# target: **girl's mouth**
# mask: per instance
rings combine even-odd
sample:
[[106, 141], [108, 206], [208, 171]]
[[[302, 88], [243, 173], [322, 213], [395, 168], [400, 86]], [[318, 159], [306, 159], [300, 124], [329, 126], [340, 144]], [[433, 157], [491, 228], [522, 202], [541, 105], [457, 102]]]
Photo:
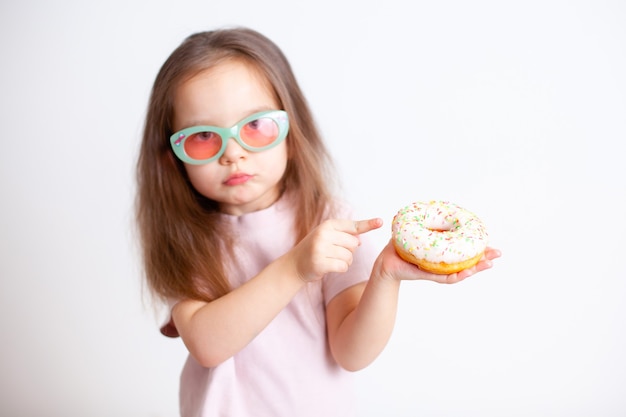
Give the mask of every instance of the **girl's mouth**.
[[228, 186], [232, 186], [239, 185], [245, 183], [250, 180], [253, 176], [248, 174], [242, 173], [237, 173], [228, 177], [224, 182], [224, 184]]

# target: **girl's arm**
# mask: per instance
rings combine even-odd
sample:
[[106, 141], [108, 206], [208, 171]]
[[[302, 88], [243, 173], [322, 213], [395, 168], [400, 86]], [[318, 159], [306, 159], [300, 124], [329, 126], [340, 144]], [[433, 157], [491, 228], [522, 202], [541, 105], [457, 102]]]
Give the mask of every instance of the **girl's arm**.
[[400, 284], [401, 280], [411, 280], [424, 279], [444, 283], [453, 283], [458, 282], [478, 272], [491, 267], [491, 260], [500, 256], [500, 251], [488, 247], [483, 258], [475, 267], [450, 275], [442, 275], [430, 274], [403, 260], [398, 256], [392, 243], [388, 243], [375, 262], [370, 280], [366, 283], [356, 285], [345, 290], [332, 299], [327, 307], [327, 317], [329, 340], [331, 351], [336, 361], [347, 370], [356, 371], [369, 365], [381, 352], [390, 338], [395, 322]]
[[286, 257], [282, 257], [272, 263], [258, 275], [231, 292], [211, 302], [192, 300], [184, 300], [175, 305], [172, 310], [172, 317], [181, 338], [192, 356], [204, 367], [215, 367], [232, 356], [244, 347], [285, 307], [304, 284], [296, 275]]
[[172, 308], [172, 316], [177, 329], [190, 354], [204, 367], [214, 367], [237, 353], [264, 329], [291, 300], [306, 282], [320, 279], [329, 272], [345, 272], [352, 261], [352, 255], [359, 245], [358, 232], [364, 233], [368, 227], [364, 221], [360, 231], [356, 230], [360, 223], [347, 220], [329, 220], [317, 227], [290, 251], [270, 264], [256, 276], [241, 286], [222, 297], [210, 302], [191, 300], [181, 301]]

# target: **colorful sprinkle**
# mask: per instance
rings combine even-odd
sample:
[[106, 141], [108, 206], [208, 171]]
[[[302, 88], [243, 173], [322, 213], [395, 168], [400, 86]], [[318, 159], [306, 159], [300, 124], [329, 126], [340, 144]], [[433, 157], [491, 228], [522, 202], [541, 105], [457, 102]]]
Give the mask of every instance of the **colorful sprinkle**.
[[474, 214], [453, 203], [445, 201], [431, 201], [427, 202], [415, 202], [399, 210], [392, 222], [393, 235], [397, 243], [418, 259], [428, 258], [429, 262], [457, 263], [473, 257], [483, 252], [487, 244], [488, 236], [483, 222]]

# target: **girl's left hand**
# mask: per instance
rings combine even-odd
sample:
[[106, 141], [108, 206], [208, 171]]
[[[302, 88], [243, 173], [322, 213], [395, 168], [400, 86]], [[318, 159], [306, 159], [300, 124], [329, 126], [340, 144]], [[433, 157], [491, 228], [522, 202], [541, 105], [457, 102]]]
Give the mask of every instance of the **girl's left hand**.
[[493, 260], [501, 256], [501, 252], [498, 249], [487, 247], [481, 260], [475, 266], [459, 272], [448, 275], [440, 275], [424, 271], [415, 265], [403, 260], [397, 253], [391, 240], [390, 240], [377, 259], [374, 266], [374, 271], [379, 273], [381, 277], [398, 280], [428, 280], [440, 283], [453, 284], [461, 281], [468, 277], [473, 275], [478, 272], [491, 268]]

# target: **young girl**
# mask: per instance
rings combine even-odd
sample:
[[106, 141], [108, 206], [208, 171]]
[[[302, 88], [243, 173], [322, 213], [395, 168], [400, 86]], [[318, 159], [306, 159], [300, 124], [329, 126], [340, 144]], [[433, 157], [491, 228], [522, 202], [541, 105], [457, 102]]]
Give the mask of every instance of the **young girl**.
[[167, 59], [156, 78], [149, 104], [138, 167], [138, 219], [147, 281], [152, 291], [171, 306], [171, 320], [161, 331], [170, 337], [180, 336], [190, 353], [179, 382], [181, 416], [347, 416], [353, 413], [347, 372], [364, 368], [376, 358], [387, 343], [394, 325], [400, 281], [420, 279], [454, 283], [490, 266], [500, 252], [490, 248], [478, 266], [449, 276], [431, 275], [400, 259], [390, 243], [377, 257], [364, 234], [382, 226], [382, 219], [353, 220], [350, 209], [336, 198], [329, 187], [331, 161], [288, 62], [276, 45], [255, 31], [241, 28], [192, 34]]

